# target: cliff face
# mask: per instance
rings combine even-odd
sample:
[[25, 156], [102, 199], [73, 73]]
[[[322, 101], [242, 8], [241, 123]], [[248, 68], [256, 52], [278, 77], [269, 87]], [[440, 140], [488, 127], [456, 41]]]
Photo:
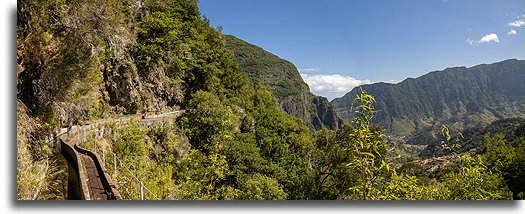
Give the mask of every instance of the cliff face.
[[[449, 68], [442, 71], [432, 72], [417, 78], [409, 78], [397, 84], [379, 83], [361, 86], [365, 90], [376, 97], [377, 103], [376, 107], [379, 111], [374, 120], [391, 132], [403, 135], [409, 135], [414, 131], [422, 128], [445, 124], [453, 130], [460, 130], [466, 127], [484, 125], [499, 119], [522, 116], [524, 112], [523, 103], [525, 90], [524, 85], [524, 60], [507, 60], [498, 63], [480, 65], [469, 68], [463, 67]], [[352, 101], [359, 89], [356, 88], [341, 98], [334, 99], [331, 103], [336, 106], [340, 117], [347, 121], [351, 120], [354, 116], [351, 110]]]
[[311, 101], [313, 105], [311, 105], [312, 109], [311, 110], [311, 117], [313, 126], [319, 129], [323, 127], [334, 130], [339, 128], [343, 125], [343, 121], [337, 116], [337, 112], [335, 107], [329, 102], [327, 98], [320, 96], [316, 96], [310, 93]]
[[226, 48], [234, 52], [233, 60], [237, 62], [239, 66], [237, 71], [246, 75], [255, 84], [260, 83], [264, 85], [278, 100], [281, 109], [293, 116], [303, 119], [303, 122], [311, 128], [318, 130], [324, 128], [335, 129], [341, 126], [342, 122], [338, 117], [335, 109], [326, 98], [317, 96], [311, 93], [308, 86], [302, 79], [297, 69], [292, 63], [270, 53], [261, 48], [246, 42], [230, 35], [225, 35]]
[[235, 74], [234, 70], [235, 65], [228, 50], [224, 48], [222, 35], [201, 18], [197, 3], [193, 0], [175, 1], [105, 1], [57, 2], [45, 0], [36, 1], [20, 1], [17, 13], [17, 99], [27, 107], [30, 114], [51, 125], [76, 123], [81, 120], [104, 117], [113, 114], [168, 111], [180, 108], [187, 102], [196, 91], [205, 90], [220, 94], [227, 88]]
[[[111, 142], [109, 146], [101, 146], [99, 152], [113, 154], [125, 165], [136, 165], [132, 173], [136, 175], [146, 175], [143, 179], [156, 195], [165, 199], [294, 199], [305, 198], [307, 184], [301, 187], [310, 168], [303, 155], [314, 146], [309, 130], [299, 119], [281, 111], [275, 98], [261, 85], [254, 85], [244, 76], [236, 71], [237, 67], [232, 52], [226, 49], [223, 35], [210, 25], [209, 20], [200, 15], [197, 0], [115, 0], [86, 1], [20, 0], [17, 12], [17, 167], [17, 199], [34, 199], [41, 187], [56, 187], [55, 171], [46, 169], [47, 163], [55, 163], [46, 139], [56, 129], [100, 118], [120, 118], [121, 114], [156, 113], [182, 108], [187, 110], [174, 121], [150, 128], [143, 127], [133, 120], [127, 125], [106, 124], [121, 133], [96, 139]], [[276, 73], [258, 73], [261, 81], [276, 82], [268, 86], [284, 101], [280, 107], [310, 121], [312, 96], [292, 64], [281, 61], [263, 64]], [[137, 189], [126, 185], [117, 187], [126, 199], [136, 199], [136, 195], [127, 190]], [[83, 142], [96, 142], [92, 135], [86, 135]], [[267, 196], [261, 197], [260, 189], [269, 190]]]

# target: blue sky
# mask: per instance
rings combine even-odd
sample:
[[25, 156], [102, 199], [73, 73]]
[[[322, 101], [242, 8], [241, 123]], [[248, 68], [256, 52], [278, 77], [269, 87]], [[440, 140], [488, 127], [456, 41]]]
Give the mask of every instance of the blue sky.
[[429, 72], [457, 66], [471, 66], [484, 63], [492, 63], [511, 58], [524, 59], [525, 55], [524, 30], [524, 0], [401, 0], [391, 1], [359, 0], [329, 0], [200, 0], [199, 6], [202, 14], [210, 18], [213, 26], [222, 26], [224, 34], [231, 34], [246, 41], [259, 46], [295, 64], [310, 87], [312, 92], [332, 99], [343, 95], [357, 85], [376, 82], [397, 82], [410, 77], [417, 77]]

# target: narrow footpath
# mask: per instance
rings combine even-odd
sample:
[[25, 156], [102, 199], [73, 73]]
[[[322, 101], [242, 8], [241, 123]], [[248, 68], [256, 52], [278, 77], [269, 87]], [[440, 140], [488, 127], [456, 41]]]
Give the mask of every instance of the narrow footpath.
[[[115, 191], [114, 187], [106, 187], [112, 185], [109, 178], [104, 178], [104, 168], [99, 169], [97, 166], [101, 167], [101, 163], [97, 163], [96, 154], [93, 158], [93, 154], [87, 155], [92, 152], [78, 147], [80, 139], [80, 132], [84, 133], [82, 136], [86, 136], [84, 132], [87, 131], [89, 132], [89, 128], [101, 124], [111, 122], [126, 121], [132, 119], [132, 118], [141, 121], [150, 122], [170, 120], [179, 116], [179, 115], [185, 111], [176, 111], [159, 114], [151, 115], [142, 114], [144, 115], [132, 115], [120, 118], [113, 118], [90, 121], [86, 121], [86, 124], [82, 126], [63, 128], [60, 132], [55, 134], [54, 136], [63, 136], [64, 142], [76, 151], [78, 158], [84, 163], [79, 163], [80, 167], [84, 167], [87, 178], [86, 185], [84, 192], [88, 194], [89, 199], [94, 200], [100, 200], [121, 199], [120, 194], [116, 195], [110, 194], [112, 190]], [[81, 182], [75, 185], [82, 185]], [[106, 186], [105, 188], [104, 181], [106, 181]]]
[[81, 157], [85, 165], [87, 173], [88, 181], [89, 194], [90, 194], [92, 200], [108, 200], [108, 197], [107, 192], [104, 187], [101, 181], [101, 177], [99, 174], [94, 161], [90, 156], [81, 153]]

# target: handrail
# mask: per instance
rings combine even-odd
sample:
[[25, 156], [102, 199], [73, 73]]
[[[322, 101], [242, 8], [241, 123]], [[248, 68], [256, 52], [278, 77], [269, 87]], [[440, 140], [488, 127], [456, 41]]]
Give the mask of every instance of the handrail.
[[[51, 135], [47, 140], [51, 141], [55, 138], [57, 143], [54, 147], [59, 150], [69, 163], [70, 167], [68, 167], [70, 175], [68, 179], [68, 195], [70, 199], [90, 200], [89, 188], [87, 184], [87, 179], [84, 177], [85, 173], [79, 153], [89, 156], [95, 164], [96, 169], [100, 177], [102, 184], [107, 191], [112, 193], [112, 195], [108, 195], [111, 199], [122, 200], [122, 197], [116, 188], [116, 185], [108, 174], [106, 168], [100, 161], [101, 160], [96, 153], [81, 147], [75, 142], [71, 145], [65, 142], [71, 139], [65, 140], [72, 134], [79, 134], [81, 130], [89, 129], [91, 127], [104, 123], [115, 121], [124, 121], [133, 118], [145, 120], [158, 119], [165, 117], [172, 117], [171, 115], [183, 114], [184, 110], [180, 110], [153, 115], [142, 114], [136, 115], [130, 115], [124, 118], [105, 119], [94, 121], [86, 121], [87, 124], [80, 126], [71, 126], [66, 128], [62, 128]], [[141, 188], [144, 188], [158, 200], [162, 200], [145, 186], [142, 181], [135, 176], [120, 160], [117, 161], [133, 176], [131, 177], [140, 182]]]
[[[139, 182], [141, 183], [139, 184], [143, 187], [158, 200], [162, 200], [158, 197], [150, 190], [145, 186], [143, 185], [142, 181], [135, 176], [131, 170], [129, 170], [129, 168], [124, 165], [123, 162], [117, 159], [116, 159], [119, 163], [119, 165], [124, 167], [131, 175], [133, 178]], [[114, 152], [113, 154], [115, 155]]]
[[[66, 140], [62, 139], [63, 134], [62, 136], [57, 138], [60, 142], [60, 150], [62, 154], [73, 168], [69, 170], [70, 175], [68, 181], [68, 195], [70, 199], [90, 200], [91, 198], [88, 189], [89, 189], [86, 178], [84, 177], [85, 173], [83, 167], [81, 167], [82, 163], [79, 153], [84, 154], [90, 157], [93, 161], [100, 177], [101, 182], [107, 192], [111, 192], [110, 199], [123, 200], [115, 185], [112, 181], [110, 177], [106, 172], [105, 168], [100, 162], [100, 158], [94, 153], [88, 150], [84, 149], [80, 147], [75, 143], [72, 145], [66, 143]], [[78, 131], [78, 129], [74, 131]]]

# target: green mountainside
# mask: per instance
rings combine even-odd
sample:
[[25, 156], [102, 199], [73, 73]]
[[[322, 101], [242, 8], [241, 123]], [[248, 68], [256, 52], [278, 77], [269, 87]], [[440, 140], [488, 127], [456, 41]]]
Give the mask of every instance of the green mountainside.
[[[463, 67], [448, 68], [442, 71], [432, 72], [417, 78], [410, 78], [396, 84], [378, 83], [362, 86], [362, 89], [373, 95], [377, 100], [378, 115], [373, 119], [392, 133], [402, 136], [408, 136], [416, 131], [439, 128], [443, 124], [447, 125], [452, 130], [461, 130], [467, 127], [485, 125], [498, 119], [517, 117], [524, 115], [524, 61], [512, 59], [492, 64], [483, 64], [469, 68]], [[332, 102], [338, 110], [339, 115], [343, 120], [349, 121], [356, 116], [351, 112], [352, 101], [358, 92], [359, 88], [355, 88], [341, 98], [334, 99]], [[424, 139], [436, 132], [425, 132]]]
[[307, 126], [316, 130], [326, 128], [334, 130], [341, 127], [342, 121], [338, 118], [336, 110], [326, 98], [312, 94], [309, 90], [308, 86], [302, 79], [297, 69], [292, 63], [270, 53], [259, 47], [246, 42], [231, 35], [224, 35], [226, 42], [226, 48], [234, 52], [233, 60], [239, 64], [238, 72], [247, 75], [252, 82], [264, 84], [267, 88], [278, 100], [279, 105], [283, 110], [291, 115], [302, 119]]
[[455, 143], [460, 146], [454, 152], [449, 149], [445, 149], [442, 145], [444, 140], [442, 135], [434, 139], [428, 139], [432, 142], [421, 151], [420, 156], [425, 158], [449, 155], [453, 152], [459, 153], [470, 152], [477, 154], [482, 154], [486, 152], [485, 138], [490, 137], [494, 137], [497, 135], [501, 135], [506, 141], [519, 143], [517, 140], [521, 137], [525, 137], [525, 120], [522, 118], [508, 118], [495, 121], [486, 126], [473, 127], [462, 130], [458, 130], [455, 135], [462, 134]]
[[[140, 176], [151, 191], [163, 200], [195, 199], [306, 199], [310, 183], [303, 181], [312, 173], [306, 154], [312, 150], [313, 139], [309, 130], [300, 120], [282, 111], [274, 98], [261, 83], [253, 84], [243, 75], [236, 71], [237, 65], [232, 57], [233, 53], [225, 48], [223, 36], [200, 14], [197, 0], [113, 0], [85, 1], [19, 0], [17, 18], [17, 200], [64, 198], [63, 185], [53, 177], [64, 177], [65, 165], [46, 167], [49, 162], [55, 163], [61, 156], [53, 151], [45, 140], [54, 130], [72, 125], [80, 125], [87, 120], [119, 117], [123, 114], [161, 113], [181, 109], [186, 111], [176, 120], [153, 128], [143, 127], [132, 121], [121, 127], [107, 126], [120, 134], [91, 140], [81, 146], [98, 145], [99, 155], [112, 154], [126, 166], [133, 166], [132, 173]], [[131, 175], [119, 174], [117, 187], [125, 199], [137, 199], [138, 184], [129, 182]]]
[[[516, 193], [522, 192], [525, 188], [525, 179], [523, 179], [525, 175], [525, 120], [522, 118], [510, 118], [506, 119], [497, 120], [486, 126], [468, 128], [457, 133], [451, 142], [446, 143], [446, 139], [442, 136], [432, 141], [426, 148], [421, 151], [420, 156], [423, 158], [429, 158], [457, 154], [469, 154], [483, 155], [487, 159], [486, 163], [492, 170], [501, 172], [510, 190], [514, 192], [514, 197], [518, 197]], [[455, 145], [454, 149], [447, 149], [453, 145]]]
[[[361, 91], [354, 91], [335, 102], [344, 115], [356, 96], [357, 117], [346, 114], [344, 118], [355, 122], [344, 124], [338, 119], [336, 110], [325, 98], [312, 95], [294, 65], [255, 46], [221, 33], [200, 13], [197, 0], [19, 0], [17, 11], [17, 200], [69, 199], [70, 178], [80, 177], [71, 166], [86, 167], [84, 161], [65, 160], [49, 138], [61, 129], [70, 131], [73, 125], [85, 128], [95, 124], [93, 120], [107, 119], [107, 123], [98, 123], [95, 128], [103, 134], [82, 130], [71, 143], [94, 152], [109, 174], [115, 177], [114, 185], [124, 200], [139, 200], [144, 186], [146, 200], [306, 200], [330, 199], [371, 200], [470, 200], [523, 199], [523, 174], [522, 159], [524, 139], [489, 137], [482, 142], [487, 145], [484, 154], [463, 154], [444, 167], [442, 172], [428, 176], [425, 172], [414, 176], [410, 167], [400, 170], [397, 166], [405, 162], [390, 162], [398, 156], [386, 145], [384, 131], [370, 120], [375, 116], [374, 106], [382, 110], [378, 116], [380, 124], [397, 131], [409, 130], [421, 124], [433, 124], [437, 121], [488, 121], [523, 113], [523, 61], [512, 60], [491, 65], [451, 69], [408, 80], [396, 85], [376, 84], [363, 87], [376, 97]], [[156, 114], [185, 110], [165, 119]], [[154, 120], [143, 119], [152, 115]]]

